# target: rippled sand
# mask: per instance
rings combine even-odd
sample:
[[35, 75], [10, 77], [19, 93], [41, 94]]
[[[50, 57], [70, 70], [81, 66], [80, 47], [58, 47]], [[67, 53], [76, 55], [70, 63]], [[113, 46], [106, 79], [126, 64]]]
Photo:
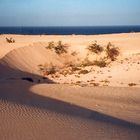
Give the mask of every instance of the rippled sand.
[[[127, 122], [116, 119], [85, 108], [81, 107], [58, 100], [52, 98], [39, 96], [30, 92], [26, 87], [32, 86], [29, 82], [19, 81], [18, 83], [14, 83], [10, 82], [9, 90], [4, 88], [8, 86], [7, 82], [0, 85], [0, 90], [5, 93], [0, 93], [0, 117], [1, 115], [0, 122], [0, 136], [1, 140], [9, 140], [14, 139], [12, 140], [25, 139], [43, 139], [56, 140], [60, 139], [65, 140], [74, 140], [78, 139], [85, 140], [97, 140], [95, 139], [102, 140], [139, 140], [140, 136], [140, 126], [135, 124], [135, 125]], [[21, 87], [25, 87], [25, 89], [20, 92]], [[17, 94], [13, 93], [17, 90]], [[26, 94], [22, 94], [25, 92], [26, 90]], [[17, 87], [14, 86], [17, 85]]]

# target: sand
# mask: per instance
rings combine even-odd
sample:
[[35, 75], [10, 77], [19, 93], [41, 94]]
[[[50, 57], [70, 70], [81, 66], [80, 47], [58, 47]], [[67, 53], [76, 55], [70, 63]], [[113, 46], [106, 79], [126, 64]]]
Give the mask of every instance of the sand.
[[[128, 33], [126, 34], [96, 35], [85, 36], [83, 35], [55, 36], [42, 35], [40, 36], [18, 35], [0, 35], [0, 115], [0, 140], [36, 139], [40, 139], [59, 140], [57, 139], [72, 140], [80, 139], [87, 140], [136, 140], [140, 139], [140, 81], [140, 33]], [[78, 74], [78, 72], [70, 74], [59, 73], [48, 75], [44, 74], [40, 67], [44, 66], [47, 68], [53, 65], [66, 71], [65, 64], [81, 62], [85, 58], [88, 52], [87, 46], [96, 40], [100, 44], [104, 46], [109, 42], [120, 48], [120, 54], [116, 61], [103, 68], [96, 66], [83, 67], [80, 69], [90, 71], [86, 74]], [[61, 56], [50, 50], [45, 48], [51, 40], [56, 42], [60, 40], [69, 45], [69, 53]], [[15, 39], [15, 43], [7, 43], [5, 39], [6, 37]], [[70, 55], [74, 50], [79, 54], [75, 56]]]

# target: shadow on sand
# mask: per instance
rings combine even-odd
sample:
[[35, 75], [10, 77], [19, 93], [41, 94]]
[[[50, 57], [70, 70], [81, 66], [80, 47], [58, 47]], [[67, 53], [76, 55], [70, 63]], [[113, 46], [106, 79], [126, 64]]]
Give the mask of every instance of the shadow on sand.
[[[77, 116], [90, 119], [91, 120], [95, 120], [100, 122], [104, 122], [110, 124], [110, 123], [114, 125], [121, 126], [138, 130], [140, 130], [140, 126], [137, 124], [135, 124], [106, 115], [101, 113], [74, 105], [58, 100], [47, 97], [45, 97], [35, 94], [29, 90], [31, 86], [33, 86], [39, 83], [54, 84], [56, 84], [54, 82], [49, 79], [44, 79], [43, 77], [36, 75], [24, 72], [17, 70], [1, 65], [0, 66], [0, 85], [1, 83], [0, 90], [0, 100], [11, 102], [15, 104], [19, 104], [37, 108], [42, 109], [46, 111], [51, 111], [68, 115], [73, 116]], [[3, 82], [7, 83], [7, 80], [10, 84], [10, 88], [8, 89], [2, 86], [5, 83]], [[34, 81], [27, 80], [29, 79], [26, 80], [26, 78], [30, 78]], [[21, 90], [20, 86], [24, 86], [24, 89]], [[4, 76], [6, 79], [6, 80], [3, 78]], [[16, 79], [15, 77], [16, 74]]]

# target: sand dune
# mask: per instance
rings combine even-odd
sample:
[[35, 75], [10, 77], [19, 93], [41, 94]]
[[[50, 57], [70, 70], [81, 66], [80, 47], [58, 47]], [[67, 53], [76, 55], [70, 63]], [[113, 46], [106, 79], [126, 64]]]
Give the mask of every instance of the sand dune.
[[[48, 52], [44, 47], [28, 46], [26, 47], [19, 48], [10, 52], [1, 59], [1, 63], [5, 65], [7, 65], [12, 68], [13, 68], [27, 72], [32, 73], [39, 74], [39, 70], [38, 65], [40, 64], [44, 64], [48, 62], [49, 63], [51, 62], [55, 65], [62, 65], [60, 61], [59, 60], [56, 55], [51, 52]], [[50, 60], [50, 62], [47, 61]]]
[[[53, 140], [57, 139], [72, 140], [78, 139], [85, 140], [139, 140], [140, 138], [140, 91], [140, 47], [139, 49], [140, 41], [140, 33], [133, 33], [129, 34], [100, 35], [94, 36], [33, 36], [11, 35], [0, 35], [0, 105], [0, 140], [23, 139], [46, 139]], [[109, 66], [102, 68], [95, 66], [82, 68], [82, 69], [91, 71], [87, 74], [71, 74], [65, 75], [58, 73], [55, 75], [43, 75], [39, 68], [39, 65], [44, 65], [48, 68], [52, 64], [57, 67], [63, 69], [68, 62], [76, 63], [77, 59], [81, 60], [86, 57], [87, 51], [86, 47], [94, 40], [97, 40], [100, 44], [104, 45], [110, 41], [120, 48], [121, 54], [116, 61], [111, 63]], [[68, 55], [59, 56], [55, 52], [46, 49], [48, 42], [53, 41], [57, 42], [57, 41], [61, 40], [65, 43], [70, 44]], [[13, 37], [16, 42], [10, 44], [5, 41], [5, 37]], [[78, 56], [74, 57], [70, 55], [72, 51], [78, 52]], [[135, 87], [128, 87], [130, 82]], [[100, 87], [93, 87], [98, 83]], [[108, 83], [103, 83], [104, 81]]]
[[[116, 118], [118, 116], [123, 114], [126, 117], [125, 115], [129, 115], [128, 117], [136, 121], [136, 114], [136, 105], [138, 109], [139, 104], [137, 102], [132, 108], [128, 105], [130, 104], [129, 100], [125, 102], [124, 108], [118, 107], [119, 109], [117, 111], [116, 103], [120, 106], [123, 104], [120, 99], [116, 102], [112, 103], [111, 98], [107, 101], [108, 103], [104, 104], [106, 99], [101, 98], [100, 102], [98, 98], [96, 102], [95, 99], [91, 97], [93, 100], [87, 100], [89, 95], [86, 91], [86, 97], [80, 96], [76, 90], [80, 89], [76, 88], [69, 90], [79, 95], [75, 95], [76, 99], [72, 101], [70, 100], [75, 98], [70, 98], [70, 92], [66, 95], [68, 96], [63, 96], [65, 90], [67, 91], [68, 87], [61, 89], [59, 93], [55, 92], [58, 87], [52, 84], [50, 88], [46, 85], [39, 85], [40, 87], [35, 87], [28, 82], [24, 81], [18, 81], [16, 82], [11, 81], [0, 84], [0, 91], [1, 89], [0, 98], [1, 111], [0, 113], [1, 117], [0, 121], [1, 127], [1, 131], [0, 136], [2, 140], [7, 139], [49, 139], [53, 140], [62, 139], [75, 139], [79, 138], [83, 140], [87, 139], [90, 140], [95, 139], [104, 140], [102, 139], [109, 140], [107, 139], [131, 140], [135, 139], [138, 140], [140, 136], [139, 132], [140, 130], [140, 126], [135, 124], [135, 125]], [[109, 107], [110, 112], [114, 113], [116, 110], [115, 118], [109, 115], [105, 115], [101, 113], [101, 109], [105, 110], [105, 107]], [[47, 90], [45, 97], [34, 93], [34, 90], [38, 92], [43, 93], [45, 86]], [[100, 93], [100, 89], [94, 89], [95, 96], [97, 95], [96, 92]], [[110, 89], [104, 89], [106, 94], [110, 93]], [[112, 104], [111, 108], [106, 104]], [[94, 111], [94, 108], [99, 111]], [[24, 89], [20, 90], [22, 86]], [[116, 113], [120, 111], [123, 113]], [[79, 101], [78, 98], [83, 100]], [[60, 97], [60, 100], [56, 97]], [[64, 100], [69, 102], [63, 102]], [[128, 90], [123, 89], [127, 92]], [[33, 90], [28, 90], [31, 88]], [[116, 89], [111, 89], [114, 91]], [[92, 106], [88, 107], [90, 106], [92, 102]], [[97, 103], [99, 103], [96, 108]], [[104, 106], [102, 109], [102, 105]]]

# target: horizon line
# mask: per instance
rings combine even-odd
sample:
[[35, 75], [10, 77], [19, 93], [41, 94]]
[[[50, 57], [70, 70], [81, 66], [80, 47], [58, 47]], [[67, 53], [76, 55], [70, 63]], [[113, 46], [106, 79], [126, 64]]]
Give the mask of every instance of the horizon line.
[[125, 26], [140, 26], [140, 25], [78, 25], [80, 26], [77, 25], [73, 25], [69, 26], [71, 25], [67, 25], [59, 26], [61, 25], [55, 26], [29, 26], [31, 25], [27, 26], [26, 25], [24, 26], [0, 26], [0, 28], [5, 27], [112, 27], [110, 26], [114, 27]]

